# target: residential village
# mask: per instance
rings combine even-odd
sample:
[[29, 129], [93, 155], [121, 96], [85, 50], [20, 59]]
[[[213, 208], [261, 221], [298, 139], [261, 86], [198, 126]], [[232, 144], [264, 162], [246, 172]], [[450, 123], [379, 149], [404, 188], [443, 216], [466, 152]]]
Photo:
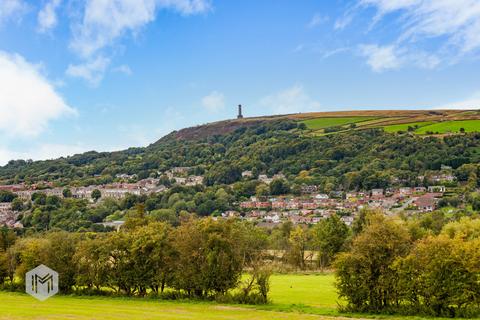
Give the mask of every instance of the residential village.
[[[334, 192], [330, 195], [319, 193], [306, 194], [299, 197], [288, 196], [264, 198], [251, 197], [249, 201], [240, 202], [240, 207], [244, 213], [228, 212], [223, 216], [241, 215], [248, 220], [260, 222], [264, 227], [272, 227], [279, 222], [290, 221], [294, 224], [316, 224], [322, 219], [327, 218], [334, 214], [338, 214], [347, 225], [351, 225], [356, 215], [364, 208], [383, 210], [387, 215], [397, 213], [403, 210], [414, 210], [418, 212], [429, 212], [435, 210], [438, 202], [446, 190], [444, 186], [426, 187], [404, 187], [396, 189], [374, 189], [367, 192]], [[311, 190], [316, 188], [312, 186], [305, 186]]]
[[[289, 195], [274, 197], [257, 197], [253, 196], [248, 200], [235, 203], [233, 207], [238, 209], [223, 212], [221, 217], [236, 217], [255, 222], [264, 227], [272, 227], [281, 222], [290, 221], [294, 224], [314, 224], [334, 214], [338, 214], [347, 225], [351, 225], [356, 215], [364, 208], [380, 209], [387, 214], [394, 214], [404, 210], [414, 210], [418, 212], [429, 212], [435, 210], [446, 189], [444, 185], [425, 187], [404, 187], [384, 189], [374, 189], [363, 192], [347, 192], [335, 191], [328, 194], [318, 192], [318, 187], [314, 185], [302, 185], [302, 196]], [[85, 199], [93, 202], [92, 195], [93, 190], [99, 189], [102, 199], [108, 198], [121, 199], [129, 194], [138, 195], [145, 195], [167, 191], [167, 186], [160, 184], [160, 179], [154, 178], [143, 179], [136, 182], [125, 182], [136, 178], [134, 175], [120, 174], [115, 177], [122, 181], [111, 184], [69, 188], [74, 198]], [[22, 200], [29, 201], [35, 192], [42, 192], [47, 195], [64, 196], [65, 187], [54, 187], [48, 184], [40, 189], [35, 185], [27, 186], [23, 184], [15, 185], [0, 185], [0, 190], [8, 190], [18, 195]], [[180, 185], [191, 186], [203, 184], [203, 176], [188, 175], [189, 167], [176, 167], [162, 173], [173, 182]], [[22, 228], [21, 222], [17, 222], [18, 213], [12, 210], [11, 203], [0, 203], [0, 225], [4, 225], [14, 228]], [[264, 174], [258, 175], [258, 181], [269, 184], [276, 179], [286, 179], [282, 173], [269, 177]], [[440, 174], [429, 177], [430, 181], [440, 182], [451, 181], [455, 179], [453, 175]], [[252, 171], [245, 171], [241, 174], [244, 179], [252, 178]]]

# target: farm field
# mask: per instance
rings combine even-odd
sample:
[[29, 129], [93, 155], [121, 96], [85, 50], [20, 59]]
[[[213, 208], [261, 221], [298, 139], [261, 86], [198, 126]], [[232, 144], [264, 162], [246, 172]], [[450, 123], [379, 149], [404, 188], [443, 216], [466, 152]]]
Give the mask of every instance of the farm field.
[[389, 132], [394, 133], [392, 132], [407, 131], [408, 129], [408, 127], [413, 127], [417, 126], [420, 130], [420, 128], [434, 124], [434, 122], [431, 122], [428, 121], [424, 122], [415, 122], [402, 124], [392, 125], [387, 126], [383, 127], [386, 132]]
[[328, 118], [330, 117], [321, 118], [311, 119], [303, 121], [307, 126], [307, 128], [314, 130], [324, 129], [329, 127], [340, 126], [348, 124], [355, 123], [377, 119], [374, 117], [334, 117]]
[[[477, 111], [457, 111], [451, 110], [449, 111], [379, 111], [375, 112], [371, 111], [313, 113], [307, 114], [292, 115], [289, 117], [300, 121], [306, 125], [313, 135], [321, 136], [351, 130], [347, 125], [355, 123], [357, 127], [353, 130], [360, 130], [370, 128], [381, 128], [387, 132], [393, 133], [401, 131], [407, 131], [409, 126], [418, 128], [413, 132], [423, 135], [431, 132], [440, 134], [449, 133], [460, 133], [460, 128], [464, 128], [466, 132], [480, 132], [480, 113]], [[334, 127], [341, 127], [341, 130], [324, 133], [325, 129]]]
[[436, 123], [426, 126], [422, 127], [415, 131], [416, 133], [421, 134], [426, 134], [427, 132], [442, 133], [456, 133], [460, 132], [460, 128], [464, 128], [466, 132], [476, 132], [480, 131], [480, 120], [460, 120], [458, 121], [448, 121]]

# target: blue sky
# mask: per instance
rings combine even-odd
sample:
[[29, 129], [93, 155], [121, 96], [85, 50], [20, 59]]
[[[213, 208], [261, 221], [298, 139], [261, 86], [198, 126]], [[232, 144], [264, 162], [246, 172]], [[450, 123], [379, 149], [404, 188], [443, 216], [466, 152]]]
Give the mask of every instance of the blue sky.
[[245, 116], [314, 111], [361, 109], [424, 108], [474, 108], [480, 106], [479, 50], [480, 46], [480, 4], [478, 0], [245, 0], [238, 1], [212, 0], [0, 0], [0, 165], [13, 158], [45, 159], [90, 150], [117, 150], [132, 146], [145, 146], [174, 129], [235, 117], [236, 104], [243, 103]]

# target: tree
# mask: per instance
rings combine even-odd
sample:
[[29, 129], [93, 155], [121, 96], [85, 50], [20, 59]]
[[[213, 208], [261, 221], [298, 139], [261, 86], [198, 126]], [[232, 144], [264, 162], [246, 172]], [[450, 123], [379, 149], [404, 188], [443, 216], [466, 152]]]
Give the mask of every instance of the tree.
[[166, 222], [173, 226], [177, 226], [179, 223], [179, 219], [175, 211], [171, 209], [158, 209], [150, 212], [149, 215], [151, 217], [155, 220], [161, 222]]
[[172, 236], [174, 237], [174, 248], [177, 253], [177, 257], [175, 267], [175, 277], [173, 281], [174, 288], [185, 290], [188, 294], [198, 296], [207, 296], [213, 293], [224, 294], [228, 290], [234, 288], [238, 282], [243, 268], [243, 259], [244, 255], [237, 245], [236, 239], [240, 236], [236, 231], [233, 221], [225, 220], [215, 221], [211, 219], [194, 220], [192, 219], [185, 222], [175, 230]]
[[395, 285], [395, 274], [392, 267], [394, 260], [409, 253], [410, 239], [407, 229], [398, 221], [386, 218], [379, 215], [369, 217], [363, 232], [354, 239], [350, 251], [339, 255], [335, 262], [337, 285], [339, 296], [347, 301], [349, 309], [355, 311], [364, 311], [377, 312], [396, 304], [399, 298]]
[[289, 187], [287, 182], [283, 179], [274, 179], [270, 184], [270, 194], [275, 195], [279, 195], [286, 194], [290, 192], [290, 187]]
[[43, 264], [47, 265], [59, 273], [59, 277], [61, 280], [59, 283], [59, 288], [62, 293], [69, 293], [74, 285], [76, 284], [76, 265], [73, 258], [75, 254], [78, 240], [76, 235], [65, 231], [61, 231], [59, 232], [54, 232], [47, 234], [46, 238], [47, 242], [45, 243]]
[[8, 261], [7, 254], [4, 252], [0, 251], [0, 285], [2, 285], [7, 277], [8, 275]]
[[64, 198], [70, 198], [74, 195], [73, 194], [70, 188], [65, 188], [64, 190], [63, 188], [62, 194]]
[[460, 237], [451, 238], [445, 235], [431, 236], [419, 241], [410, 254], [406, 257], [398, 259], [394, 266], [398, 275], [398, 284], [399, 296], [414, 310], [420, 310], [430, 315], [435, 316], [453, 317], [458, 316], [474, 316], [478, 311], [472, 313], [468, 310], [474, 310], [478, 307], [480, 287], [478, 276], [480, 272], [480, 238], [469, 241], [465, 241]]
[[100, 199], [102, 195], [100, 190], [98, 189], [94, 189], [91, 194], [91, 198], [96, 202]]
[[349, 235], [349, 229], [345, 224], [336, 214], [326, 219], [322, 220], [313, 227], [311, 231], [312, 243], [313, 247], [317, 252], [317, 259], [318, 265], [322, 268], [329, 266], [335, 255], [341, 251]]
[[17, 211], [22, 211], [24, 208], [24, 204], [22, 199], [20, 198], [15, 198], [12, 202], [12, 210]]
[[12, 202], [16, 197], [17, 199], [17, 195], [9, 191], [5, 190], [0, 190], [0, 202]]
[[257, 197], [264, 197], [269, 195], [270, 190], [268, 185], [261, 183], [263, 184], [258, 184], [256, 187], [255, 193]]
[[36, 192], [32, 194], [31, 199], [35, 205], [45, 205], [46, 203], [46, 199], [47, 197], [45, 193], [41, 192]]
[[14, 244], [17, 239], [17, 237], [14, 231], [6, 227], [0, 227], [0, 251], [6, 252], [10, 247], [14, 245]]
[[131, 257], [134, 262], [134, 270], [136, 278], [135, 282], [138, 287], [140, 295], [145, 295], [148, 288], [157, 293], [164, 291], [166, 284], [171, 282], [173, 278], [174, 268], [174, 250], [172, 244], [172, 239], [170, 235], [171, 230], [168, 224], [162, 223], [153, 223], [139, 228], [133, 231], [132, 237], [133, 241], [131, 251]]
[[108, 280], [110, 268], [108, 246], [108, 235], [100, 234], [90, 239], [87, 238], [79, 243], [73, 259], [76, 265], [76, 283], [80, 286], [84, 286], [90, 289], [95, 288], [99, 291], [102, 286], [108, 286]]
[[309, 235], [301, 226], [297, 226], [290, 234], [288, 245], [287, 258], [290, 263], [296, 267], [300, 268], [303, 271], [306, 267], [306, 252], [309, 241], [310, 240]]

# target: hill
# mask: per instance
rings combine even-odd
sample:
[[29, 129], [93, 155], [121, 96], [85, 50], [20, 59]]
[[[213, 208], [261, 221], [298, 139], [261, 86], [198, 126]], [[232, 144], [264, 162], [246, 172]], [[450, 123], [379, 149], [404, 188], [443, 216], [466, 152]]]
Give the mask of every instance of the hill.
[[[355, 184], [384, 185], [377, 180], [379, 175], [386, 175], [388, 170], [391, 176], [416, 176], [427, 170], [439, 169], [442, 164], [456, 168], [463, 164], [475, 162], [479, 159], [477, 146], [478, 142], [476, 132], [480, 131], [480, 112], [460, 110], [377, 110], [367, 111], [316, 112], [221, 121], [175, 131], [145, 148], [133, 148], [117, 152], [89, 152], [59, 159], [43, 161], [10, 161], [6, 166], [0, 167], [0, 182], [10, 184], [23, 182], [29, 184], [47, 180], [57, 185], [89, 185], [110, 183], [118, 180], [118, 175], [136, 175], [137, 179], [160, 175], [171, 167], [190, 167], [193, 173], [205, 176], [207, 184], [230, 183], [240, 180], [242, 170], [252, 170], [258, 173], [272, 174], [280, 172], [296, 177], [302, 170], [309, 171], [323, 185], [328, 179], [337, 184], [345, 180], [345, 175], [355, 172], [377, 177], [370, 182], [357, 182]], [[420, 161], [421, 165], [412, 165], [411, 161]], [[424, 139], [432, 134], [436, 138]]]
[[325, 133], [325, 129], [333, 127], [339, 129], [333, 132], [347, 131], [354, 123], [357, 130], [376, 128], [383, 128], [389, 132], [407, 131], [410, 125], [415, 133], [424, 134], [428, 132], [432, 134], [441, 133], [459, 133], [460, 128], [465, 127], [466, 132], [480, 131], [480, 111], [474, 110], [367, 110], [361, 111], [316, 112], [260, 117], [227, 120], [183, 129], [172, 133], [169, 137], [174, 137], [178, 139], [199, 139], [231, 132], [241, 127], [255, 126], [269, 121], [284, 120], [291, 120], [303, 123], [316, 135]]

